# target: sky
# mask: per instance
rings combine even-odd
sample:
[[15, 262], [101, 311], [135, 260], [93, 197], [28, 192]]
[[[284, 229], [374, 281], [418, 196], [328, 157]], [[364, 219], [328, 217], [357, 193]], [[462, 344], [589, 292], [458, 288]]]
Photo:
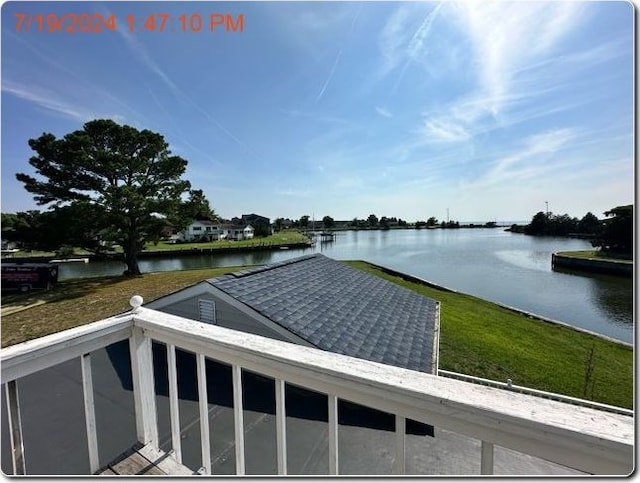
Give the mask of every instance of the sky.
[[[605, 210], [634, 201], [633, 4], [621, 1], [475, 2], [39, 2], [4, 2], [1, 13], [1, 212], [41, 209], [14, 176], [20, 172], [34, 174], [28, 140], [47, 132], [61, 138], [91, 120], [103, 118], [163, 134], [172, 153], [189, 160], [185, 178], [206, 195], [217, 214], [227, 218], [250, 213], [295, 219], [307, 214], [318, 220], [327, 215], [339, 220], [376, 216], [399, 217], [411, 222], [431, 218], [476, 221], [530, 220], [535, 213], [547, 210], [580, 218], [589, 211], [602, 218]], [[51, 14], [114, 18], [115, 27], [101, 32], [48, 32], [45, 18]], [[155, 22], [155, 31], [143, 29], [150, 15]]]

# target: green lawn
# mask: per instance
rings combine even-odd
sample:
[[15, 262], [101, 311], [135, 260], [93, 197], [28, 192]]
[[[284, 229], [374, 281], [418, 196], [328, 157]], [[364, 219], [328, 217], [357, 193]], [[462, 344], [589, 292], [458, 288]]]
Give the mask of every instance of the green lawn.
[[128, 300], [134, 295], [141, 295], [145, 301], [150, 301], [194, 284], [206, 279], [240, 270], [241, 267], [219, 268], [150, 273], [135, 277], [102, 277], [64, 281], [59, 283], [49, 292], [34, 292], [30, 294], [18, 294], [2, 296], [2, 308], [15, 303], [26, 304], [42, 299], [49, 302], [1, 318], [1, 343], [3, 347], [64, 330], [105, 318], [131, 309]]
[[235, 248], [245, 247], [272, 246], [287, 244], [309, 242], [308, 238], [300, 232], [296, 230], [284, 230], [268, 237], [249, 239], [250, 240], [228, 241], [224, 240], [200, 243], [191, 243], [169, 244], [161, 241], [157, 244], [151, 243], [146, 243], [145, 250], [148, 251], [179, 250], [206, 249], [212, 249]]
[[[387, 274], [364, 262], [353, 261], [349, 265], [393, 282], [441, 302], [440, 368], [500, 381], [510, 378], [514, 384], [630, 408], [633, 402], [633, 351], [628, 347], [567, 328], [534, 320], [475, 297], [443, 291]], [[61, 282], [52, 291], [42, 294], [2, 296], [2, 306], [45, 298], [50, 302], [2, 318], [2, 347], [101, 319], [129, 309], [128, 299], [136, 293], [148, 301], [206, 279], [240, 269], [229, 267], [223, 268], [151, 273], [132, 278], [106, 277]], [[594, 354], [591, 377], [585, 394], [585, 378], [592, 349]]]

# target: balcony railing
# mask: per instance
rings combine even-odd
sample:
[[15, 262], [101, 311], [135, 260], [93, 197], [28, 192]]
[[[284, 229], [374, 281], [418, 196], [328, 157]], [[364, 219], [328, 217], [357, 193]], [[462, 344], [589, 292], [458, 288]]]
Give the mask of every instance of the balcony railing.
[[243, 369], [275, 379], [277, 468], [278, 474], [287, 474], [287, 430], [285, 386], [290, 384], [325, 394], [328, 401], [328, 470], [330, 474], [340, 474], [339, 447], [338, 400], [344, 400], [395, 415], [393, 473], [406, 473], [406, 423], [409, 419], [480, 440], [480, 474], [492, 474], [494, 470], [494, 446], [506, 448], [586, 473], [602, 475], [628, 475], [633, 469], [634, 422], [628, 412], [619, 408], [617, 413], [539, 397], [367, 361], [201, 323], [140, 307], [142, 299], [134, 296], [131, 312], [3, 349], [1, 353], [2, 384], [5, 384], [14, 474], [25, 474], [25, 455], [22, 432], [19, 387], [19, 379], [76, 357], [81, 360], [89, 465], [92, 473], [99, 469], [98, 441], [91, 367], [91, 352], [128, 339], [130, 351], [137, 440], [142, 444], [160, 447], [152, 349], [152, 341], [166, 344], [171, 443], [174, 457], [182, 462], [176, 355], [178, 349], [196, 354], [201, 457], [200, 473], [211, 474], [212, 470], [205, 360], [210, 359], [230, 365], [232, 374], [236, 474], [245, 474], [245, 450], [243, 424]]

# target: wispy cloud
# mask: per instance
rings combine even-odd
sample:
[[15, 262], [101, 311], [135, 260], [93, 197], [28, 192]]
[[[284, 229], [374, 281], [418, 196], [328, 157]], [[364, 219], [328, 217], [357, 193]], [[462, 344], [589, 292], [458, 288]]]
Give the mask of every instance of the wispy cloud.
[[452, 142], [465, 141], [471, 138], [471, 134], [461, 124], [440, 119], [438, 120], [425, 120], [423, 132], [424, 137], [427, 142]]
[[[581, 5], [575, 2], [487, 2], [464, 2], [453, 4], [442, 13], [442, 19], [457, 29], [458, 35], [469, 42], [470, 50], [465, 61], [469, 79], [463, 91], [445, 103], [428, 109], [418, 130], [424, 137], [424, 142], [468, 142], [478, 135], [538, 116], [546, 115], [577, 104], [576, 99], [568, 100], [565, 105], [540, 103], [541, 96], [547, 95], [561, 86], [553, 75], [529, 67], [539, 62], [541, 66], [550, 58], [559, 55], [556, 49], [559, 41], [576, 27], [581, 17]], [[575, 62], [580, 62], [580, 57], [574, 57]]]
[[469, 184], [468, 188], [486, 188], [506, 183], [515, 184], [529, 179], [540, 178], [543, 174], [561, 168], [561, 163], [557, 161], [553, 163], [545, 162], [565, 148], [574, 147], [572, 142], [578, 136], [576, 130], [568, 128], [562, 128], [539, 133], [526, 138], [514, 152], [495, 161], [484, 175]]
[[107, 118], [122, 122], [124, 118], [117, 114], [109, 114], [93, 111], [76, 105], [64, 100], [56, 93], [50, 90], [40, 87], [30, 86], [15, 83], [9, 80], [5, 80], [2, 84], [2, 91], [32, 103], [46, 110], [83, 123], [96, 118]]
[[342, 54], [342, 49], [340, 49], [335, 59], [331, 69], [328, 76], [325, 81], [319, 93], [316, 98], [315, 103], [319, 102], [332, 79]]
[[375, 109], [378, 114], [384, 117], [388, 118], [392, 118], [394, 116], [389, 111], [381, 107], [376, 106]]

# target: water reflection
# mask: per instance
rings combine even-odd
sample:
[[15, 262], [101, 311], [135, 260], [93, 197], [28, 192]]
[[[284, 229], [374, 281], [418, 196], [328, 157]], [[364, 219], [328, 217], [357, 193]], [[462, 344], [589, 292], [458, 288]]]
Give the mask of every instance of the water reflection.
[[[590, 290], [591, 298], [606, 317], [620, 326], [633, 328], [633, 320], [627, 316], [633, 313], [633, 298], [629, 296], [629, 289], [621, 281], [620, 277], [568, 269], [564, 267], [554, 267], [553, 271], [571, 276], [584, 278], [588, 283]], [[631, 285], [631, 280], [629, 279], [627, 284]]]

